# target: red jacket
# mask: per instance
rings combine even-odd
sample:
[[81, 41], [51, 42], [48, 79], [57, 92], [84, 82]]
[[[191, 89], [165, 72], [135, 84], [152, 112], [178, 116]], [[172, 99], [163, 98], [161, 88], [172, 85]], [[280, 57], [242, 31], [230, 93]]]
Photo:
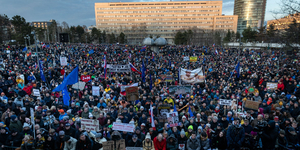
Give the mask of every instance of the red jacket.
[[282, 91], [284, 90], [284, 84], [283, 83], [279, 84], [278, 82], [278, 89]]
[[156, 150], [166, 150], [166, 139], [163, 139], [160, 143], [157, 138], [156, 136], [153, 141], [155, 149]]

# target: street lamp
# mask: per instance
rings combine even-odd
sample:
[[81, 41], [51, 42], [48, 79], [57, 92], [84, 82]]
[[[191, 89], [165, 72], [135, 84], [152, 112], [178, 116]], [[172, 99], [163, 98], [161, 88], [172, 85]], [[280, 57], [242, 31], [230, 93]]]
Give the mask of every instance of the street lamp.
[[[35, 44], [36, 48], [36, 58], [38, 64], [39, 62], [38, 63], [39, 58], [38, 60], [38, 54], [37, 43], [35, 31], [33, 31], [30, 33], [34, 35]], [[39, 68], [39, 65], [38, 66]]]
[[30, 40], [30, 36], [27, 34], [26, 36], [28, 40], [29, 44], [29, 48], [31, 45]]
[[27, 37], [26, 36], [24, 37], [25, 41], [25, 46], [27, 49], [27, 42], [26, 41]]

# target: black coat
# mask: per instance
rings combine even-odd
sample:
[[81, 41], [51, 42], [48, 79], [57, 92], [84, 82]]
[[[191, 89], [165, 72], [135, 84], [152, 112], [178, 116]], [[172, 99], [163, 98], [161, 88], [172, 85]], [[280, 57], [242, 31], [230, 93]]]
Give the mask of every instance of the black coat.
[[143, 147], [142, 142], [140, 139], [136, 139], [138, 140], [135, 142], [132, 140], [131, 139], [128, 143], [128, 147]]
[[20, 147], [22, 143], [23, 135], [22, 135], [19, 133], [18, 132], [16, 136], [11, 136], [13, 135], [8, 136], [7, 140], [6, 141], [6, 145], [10, 146], [13, 145], [15, 147]]
[[91, 142], [87, 136], [85, 141], [79, 140], [77, 142], [76, 146], [76, 150], [92, 150], [91, 143]]
[[262, 141], [263, 149], [275, 149], [276, 140], [278, 136], [278, 131], [275, 127], [275, 122], [273, 121], [269, 121], [269, 123], [270, 127], [264, 132], [262, 134]]

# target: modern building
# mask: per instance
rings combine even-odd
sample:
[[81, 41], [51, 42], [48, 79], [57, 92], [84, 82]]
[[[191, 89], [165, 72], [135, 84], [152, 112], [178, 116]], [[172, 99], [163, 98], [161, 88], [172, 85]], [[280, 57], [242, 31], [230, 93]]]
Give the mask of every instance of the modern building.
[[48, 21], [41, 21], [31, 22], [31, 26], [33, 26], [39, 28], [46, 29], [52, 24], [52, 20]]
[[296, 13], [296, 14], [289, 15], [279, 19], [276, 19], [267, 21], [267, 28], [270, 28], [270, 25], [274, 25], [274, 29], [276, 30], [280, 30], [279, 31], [281, 30], [283, 31], [283, 30], [288, 28], [289, 25], [293, 23], [294, 19], [297, 23], [300, 23], [300, 13]]
[[233, 15], [227, 16], [222, 15], [222, 1], [178, 1], [174, 2], [170, 1], [166, 1], [162, 2], [127, 2], [105, 3], [95, 3], [95, 7], [96, 27], [102, 31], [104, 30], [108, 33], [114, 33], [115, 36], [122, 32], [126, 35], [127, 41], [131, 44], [141, 44], [144, 38], [149, 36], [152, 37], [163, 37], [167, 40], [169, 44], [173, 44], [174, 35], [178, 30], [185, 29], [196, 28], [205, 31], [214, 31], [218, 30], [227, 31], [228, 29], [236, 32], [237, 26], [237, 18], [239, 17]]
[[238, 15], [238, 22], [237, 31], [241, 33], [242, 33], [244, 29], [245, 29], [249, 26], [253, 29], [257, 29], [263, 26], [264, 24], [265, 13], [266, 5], [266, 1], [268, 0], [235, 0], [234, 7], [234, 15]]

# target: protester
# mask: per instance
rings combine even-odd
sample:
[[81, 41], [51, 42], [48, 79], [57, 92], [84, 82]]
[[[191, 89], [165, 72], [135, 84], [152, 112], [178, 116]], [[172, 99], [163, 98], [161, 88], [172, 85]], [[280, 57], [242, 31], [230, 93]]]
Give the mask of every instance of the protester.
[[[142, 147], [146, 150], [162, 150], [182, 148], [187, 149], [229, 149], [258, 148], [265, 149], [284, 148], [297, 149], [299, 145], [300, 101], [300, 60], [299, 55], [288, 56], [285, 52], [274, 49], [246, 49], [230, 48], [214, 46], [170, 45], [160, 47], [157, 52], [153, 52], [148, 45], [145, 49], [140, 46], [116, 44], [79, 44], [47, 43], [41, 47], [37, 58], [32, 49], [23, 50], [21, 46], [10, 46], [11, 53], [7, 54], [4, 50], [9, 47], [3, 44], [0, 54], [4, 64], [0, 71], [0, 109], [2, 113], [0, 125], [0, 148], [10, 147], [30, 148], [33, 143], [34, 148], [49, 150], [78, 149], [102, 149], [104, 142], [111, 141], [115, 143], [124, 138], [126, 147]], [[115, 131], [114, 123], [124, 123], [132, 126], [131, 131]], [[86, 126], [86, 119], [94, 119], [96, 123], [91, 131], [90, 126]], [[135, 94], [126, 93], [126, 88], [131, 87], [137, 87]], [[60, 64], [60, 60], [65, 58], [68, 64]], [[189, 57], [196, 57], [196, 62], [190, 61]], [[224, 100], [230, 100], [225, 105]], [[134, 95], [133, 99], [127, 98]]]

